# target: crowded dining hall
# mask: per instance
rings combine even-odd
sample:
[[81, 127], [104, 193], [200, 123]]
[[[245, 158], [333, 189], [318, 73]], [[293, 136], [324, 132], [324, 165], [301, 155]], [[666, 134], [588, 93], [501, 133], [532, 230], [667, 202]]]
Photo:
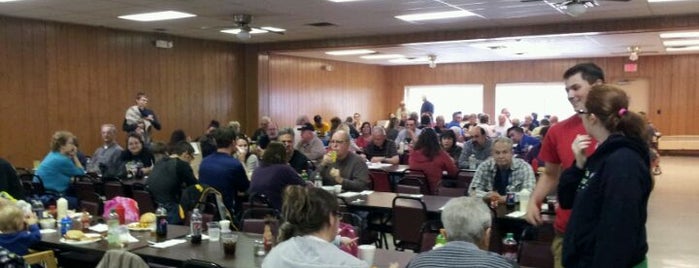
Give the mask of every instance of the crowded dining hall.
[[0, 88], [3, 96], [0, 145], [0, 267], [413, 267], [699, 267], [699, 257], [691, 243], [699, 238], [692, 225], [699, 217], [683, 204], [698, 202], [699, 128], [689, 117], [696, 113], [699, 58], [699, 5], [696, 0], [425, 0], [403, 1], [361, 0], [295, 0], [279, 1], [209, 0], [193, 1], [67, 0], [0, 0]]

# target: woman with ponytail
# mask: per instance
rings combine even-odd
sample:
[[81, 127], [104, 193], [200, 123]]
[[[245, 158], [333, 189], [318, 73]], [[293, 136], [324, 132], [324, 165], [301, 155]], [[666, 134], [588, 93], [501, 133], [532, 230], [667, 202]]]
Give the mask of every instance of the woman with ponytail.
[[265, 257], [262, 267], [285, 267], [292, 268], [297, 267], [301, 268], [318, 267], [369, 267], [368, 264], [339, 249], [333, 242], [338, 239], [337, 233], [340, 220], [339, 207], [337, 200], [333, 195], [320, 188], [309, 188], [293, 185], [287, 187], [284, 194], [282, 209], [282, 215], [285, 221], [281, 226], [279, 232], [279, 244]]
[[[648, 248], [646, 237], [647, 203], [653, 185], [649, 164], [649, 150], [645, 132], [645, 123], [640, 115], [628, 110], [629, 99], [625, 92], [611, 85], [596, 85], [590, 90], [583, 109], [576, 111], [582, 119], [587, 135], [578, 135], [571, 146], [576, 160], [575, 164], [562, 173], [558, 189], [558, 195], [561, 208], [573, 209], [564, 239], [563, 252], [563, 266], [568, 268], [579, 267], [647, 267], [646, 256]], [[590, 146], [592, 137], [599, 143], [594, 153], [587, 158], [584, 153], [586, 148]]]

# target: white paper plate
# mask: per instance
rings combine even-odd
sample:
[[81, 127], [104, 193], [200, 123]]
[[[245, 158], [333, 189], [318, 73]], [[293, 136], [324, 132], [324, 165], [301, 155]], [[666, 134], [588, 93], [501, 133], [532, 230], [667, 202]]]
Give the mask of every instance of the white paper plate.
[[93, 243], [101, 240], [102, 238], [103, 237], [99, 234], [91, 233], [86, 233], [85, 235], [88, 239], [78, 241], [76, 240], [71, 240], [63, 238], [62, 237], [59, 241], [62, 243], [70, 244], [75, 245], [79, 245]]

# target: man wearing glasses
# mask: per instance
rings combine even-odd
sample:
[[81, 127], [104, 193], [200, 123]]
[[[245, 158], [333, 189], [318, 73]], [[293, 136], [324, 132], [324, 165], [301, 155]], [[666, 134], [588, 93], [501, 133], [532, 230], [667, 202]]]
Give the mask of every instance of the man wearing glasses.
[[[542, 221], [540, 214], [540, 208], [543, 201], [549, 193], [557, 189], [560, 176], [563, 170], [571, 166], [575, 159], [570, 147], [577, 135], [586, 134], [581, 118], [576, 114], [552, 126], [545, 136], [539, 156], [545, 162], [545, 170], [538, 181], [529, 201], [526, 217], [527, 221], [534, 225], [540, 225]], [[584, 111], [584, 106], [589, 90], [595, 85], [604, 83], [604, 74], [601, 68], [592, 63], [583, 63], [574, 66], [567, 70], [563, 76], [569, 101], [576, 111]], [[556, 234], [551, 247], [555, 261], [555, 267], [561, 267], [562, 245], [565, 229], [571, 214], [571, 210], [565, 210], [557, 207], [554, 227]], [[588, 148], [585, 155], [590, 156], [597, 144], [593, 139], [593, 143]]]
[[323, 185], [342, 185], [342, 189], [349, 191], [359, 191], [368, 190], [370, 183], [368, 173], [368, 168], [363, 158], [350, 151], [350, 134], [344, 131], [340, 130], [335, 132], [331, 138], [329, 146], [330, 152], [324, 156], [321, 162], [319, 170], [323, 179]]

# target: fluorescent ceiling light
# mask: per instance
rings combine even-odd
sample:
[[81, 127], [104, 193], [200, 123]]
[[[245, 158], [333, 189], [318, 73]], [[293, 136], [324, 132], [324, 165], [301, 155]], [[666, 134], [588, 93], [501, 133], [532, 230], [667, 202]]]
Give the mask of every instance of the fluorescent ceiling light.
[[[237, 34], [242, 30], [238, 28], [235, 29], [226, 29], [219, 31], [221, 32], [231, 34]], [[250, 34], [254, 34], [267, 33], [268, 31], [256, 28], [251, 28]]]
[[336, 56], [352, 55], [356, 55], [369, 54], [375, 53], [375, 51], [366, 49], [358, 49], [354, 50], [350, 50], [330, 51], [324, 53], [326, 54]]
[[662, 2], [670, 2], [685, 1], [690, 1], [688, 0], [648, 0], [649, 3]]
[[699, 38], [699, 31], [693, 31], [691, 32], [672, 32], [660, 33], [660, 37], [663, 38]]
[[699, 51], [699, 45], [695, 46], [677, 47], [668, 47], [667, 46], [666, 51], [670, 52], [683, 51]]
[[399, 58], [403, 58], [405, 56], [398, 54], [378, 54], [374, 55], [368, 55], [360, 56], [360, 58], [370, 60], [389, 59]]
[[154, 21], [167, 20], [185, 18], [191, 17], [195, 17], [197, 15], [176, 11], [163, 11], [159, 12], [144, 13], [136, 14], [119, 16], [119, 18], [128, 20], [141, 21]]
[[0, 3], [6, 2], [10, 2], [19, 1], [21, 0], [0, 0]]
[[412, 21], [433, 20], [462, 17], [473, 16], [477, 15], [473, 13], [465, 10], [458, 10], [454, 11], [440, 12], [427, 13], [415, 14], [403, 15], [395, 16], [395, 18], [400, 19], [406, 21]]
[[389, 62], [394, 63], [425, 63], [429, 61], [427, 57], [419, 57], [415, 58], [401, 58], [389, 60]]
[[286, 31], [285, 29], [274, 27], [264, 26], [266, 27], [260, 27], [260, 29], [273, 32], [282, 32]]
[[329, 0], [327, 1], [334, 2], [350, 2], [359, 1], [363, 1], [361, 0]]
[[689, 39], [687, 40], [671, 40], [663, 41], [664, 46], [688, 46], [699, 45], [699, 39]]
[[592, 36], [600, 34], [599, 32], [585, 32], [583, 33], [573, 33], [559, 34], [537, 35], [521, 36], [507, 37], [503, 37], [487, 39], [478, 39], [456, 40], [443, 41], [427, 42], [422, 42], [402, 44], [404, 46], [413, 46], [436, 45], [444, 45], [464, 43], [473, 43], [487, 41], [510, 40], [524, 39], [547, 38], [567, 37], [586, 36]]

